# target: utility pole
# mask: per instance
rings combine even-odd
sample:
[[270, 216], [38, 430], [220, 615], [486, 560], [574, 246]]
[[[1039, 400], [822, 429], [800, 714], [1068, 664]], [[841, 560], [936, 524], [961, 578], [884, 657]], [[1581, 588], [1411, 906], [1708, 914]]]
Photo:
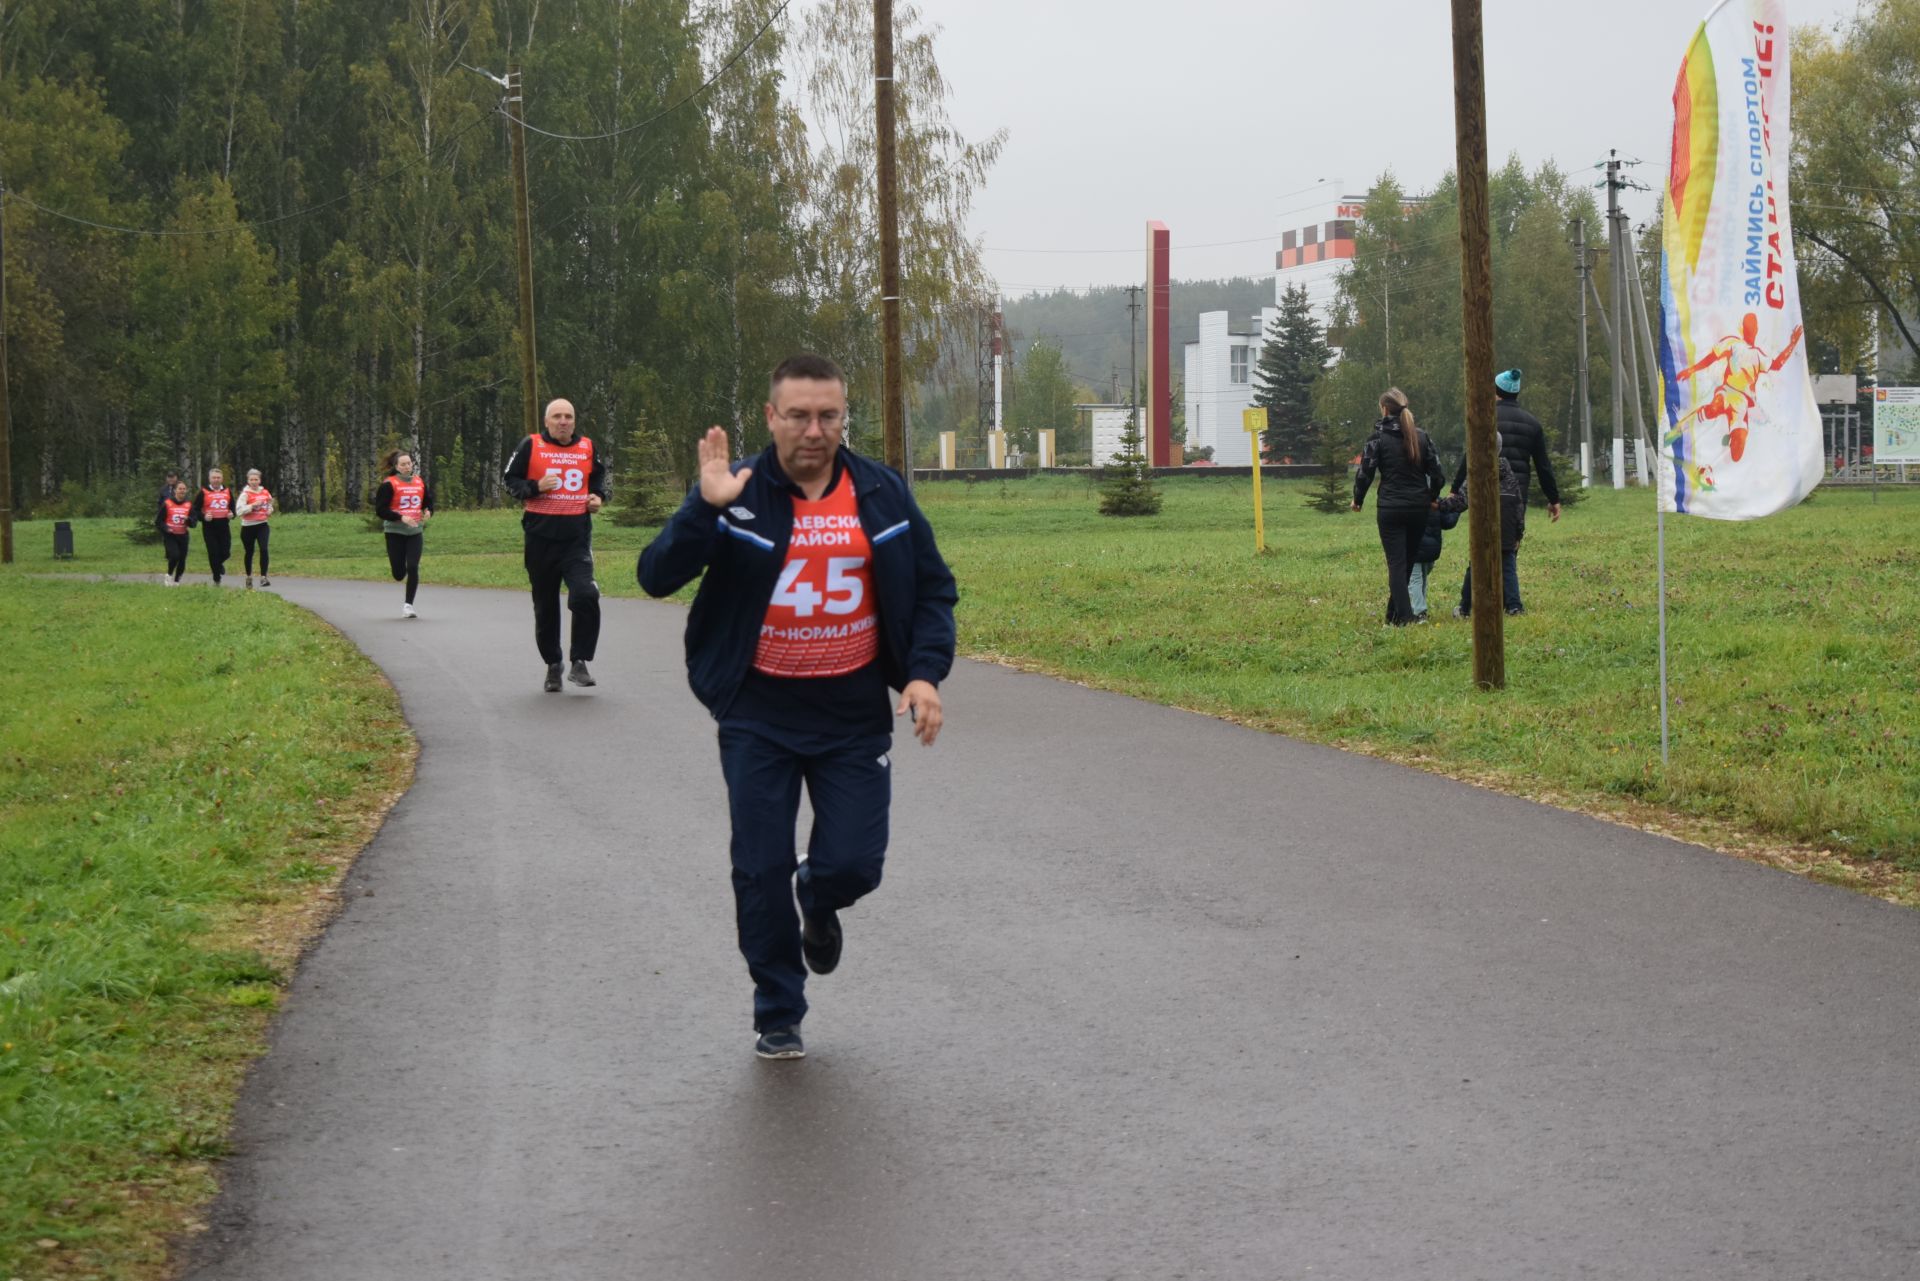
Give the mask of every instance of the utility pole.
[[1140, 297], [1143, 289], [1139, 286], [1129, 286], [1126, 290], [1129, 296], [1130, 334], [1129, 397], [1127, 402], [1129, 409], [1129, 435], [1134, 437], [1138, 447], [1138, 412], [1137, 341], [1138, 319], [1141, 308]]
[[1495, 437], [1490, 199], [1487, 153], [1482, 9], [1480, 0], [1452, 0], [1452, 16], [1462, 271], [1463, 335], [1466, 388], [1470, 563], [1475, 589], [1473, 596], [1474, 683], [1479, 689], [1493, 690], [1505, 687], [1503, 586], [1500, 543], [1500, 510]]
[[520, 66], [512, 63], [507, 70], [506, 99], [515, 187], [515, 219], [517, 242], [520, 314], [520, 358], [522, 377], [523, 429], [529, 437], [539, 432], [541, 426], [536, 383], [537, 375], [531, 234], [524, 120], [524, 99]]
[[1611, 360], [1612, 422], [1613, 435], [1612, 450], [1613, 486], [1617, 491], [1626, 487], [1624, 420], [1625, 369], [1622, 364], [1627, 348], [1622, 340], [1623, 325], [1618, 322], [1624, 314], [1620, 309], [1624, 298], [1624, 280], [1623, 265], [1618, 243], [1620, 164], [1616, 152], [1611, 152], [1606, 165], [1611, 286], [1616, 322], [1608, 330]]
[[1580, 304], [1578, 337], [1577, 382], [1578, 408], [1581, 434], [1580, 467], [1583, 489], [1592, 485], [1592, 427], [1589, 382], [1588, 319], [1587, 300], [1591, 265], [1582, 218], [1573, 222], [1577, 290]]
[[[1642, 343], [1648, 382], [1656, 393], [1653, 402], [1656, 441], [1648, 443], [1655, 445], [1654, 454], [1658, 457], [1658, 439], [1664, 436], [1666, 421], [1661, 412], [1664, 408], [1664, 390], [1645, 299], [1645, 291], [1640, 288], [1639, 263], [1637, 246], [1630, 254], [1634, 275], [1633, 308], [1638, 330]], [[1657, 476], [1650, 479], [1657, 484]]]
[[6, 195], [4, 180], [0, 178], [0, 563], [11, 564], [14, 559], [13, 536], [10, 397], [8, 391], [5, 268], [5, 221]]
[[884, 451], [886, 464], [905, 476], [908, 469], [904, 443], [900, 261], [894, 82], [894, 30], [892, 0], [874, 0], [874, 67], [877, 156], [882, 272], [883, 349], [883, 427]]

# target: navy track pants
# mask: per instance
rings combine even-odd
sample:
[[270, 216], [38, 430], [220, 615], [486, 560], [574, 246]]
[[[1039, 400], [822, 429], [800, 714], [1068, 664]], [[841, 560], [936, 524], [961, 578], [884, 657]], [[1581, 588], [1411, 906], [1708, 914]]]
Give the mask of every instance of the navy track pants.
[[[842, 911], [879, 886], [887, 843], [891, 793], [890, 734], [851, 734], [793, 730], [752, 721], [722, 720], [717, 737], [729, 797], [732, 874], [740, 949], [755, 985], [754, 1028], [761, 1030], [798, 1025], [808, 1010], [797, 904], [809, 915]], [[803, 783], [814, 812], [806, 865], [797, 865], [796, 826]]]

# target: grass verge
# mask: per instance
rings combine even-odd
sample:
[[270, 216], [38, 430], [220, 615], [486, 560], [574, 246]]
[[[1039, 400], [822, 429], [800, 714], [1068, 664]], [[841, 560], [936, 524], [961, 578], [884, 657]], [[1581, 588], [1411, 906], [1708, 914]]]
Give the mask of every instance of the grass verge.
[[[1250, 482], [1222, 477], [1164, 482], [1165, 509], [1156, 517], [1115, 520], [1097, 515], [1097, 486], [1083, 479], [1014, 477], [1005, 481], [921, 485], [919, 496], [961, 581], [960, 646], [967, 653], [1407, 763], [1684, 837], [1909, 903], [1920, 903], [1920, 559], [1910, 533], [1920, 513], [1920, 490], [1824, 490], [1808, 503], [1768, 520], [1733, 525], [1678, 517], [1668, 521], [1673, 763], [1660, 765], [1653, 515], [1647, 491], [1592, 491], [1555, 526], [1535, 510], [1520, 561], [1528, 615], [1507, 622], [1508, 690], [1491, 696], [1470, 690], [1471, 630], [1447, 617], [1467, 558], [1464, 529], [1451, 534], [1437, 571], [1431, 627], [1383, 629], [1384, 575], [1372, 514], [1325, 516], [1305, 507], [1308, 484], [1266, 485], [1267, 555], [1252, 552]], [[423, 604], [435, 583], [523, 588], [514, 512], [446, 512], [428, 533]], [[356, 516], [287, 516], [276, 520], [279, 562], [287, 572], [384, 580], [382, 541]], [[135, 549], [118, 534], [125, 521], [75, 522], [81, 559], [53, 563], [43, 525], [22, 525], [23, 569], [156, 570], [158, 549]], [[632, 561], [653, 531], [596, 524], [603, 592], [634, 596]], [[1284, 806], [1287, 780], [1273, 779], [1269, 794]]]
[[214, 1192], [212, 1162], [224, 1153], [232, 1103], [302, 946], [329, 915], [339, 879], [410, 776], [414, 750], [393, 690], [352, 646], [309, 615], [270, 595], [26, 580], [0, 577], [0, 703], [11, 710], [0, 730], [0, 1048], [0, 1278], [94, 1277], [140, 1281], [167, 1275], [167, 1244]]

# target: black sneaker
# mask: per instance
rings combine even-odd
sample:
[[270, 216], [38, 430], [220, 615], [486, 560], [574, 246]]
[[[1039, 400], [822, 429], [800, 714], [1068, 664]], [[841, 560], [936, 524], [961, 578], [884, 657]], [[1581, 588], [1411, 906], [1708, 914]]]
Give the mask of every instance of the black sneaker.
[[755, 1045], [755, 1052], [761, 1059], [776, 1060], [800, 1059], [805, 1057], [805, 1050], [797, 1028], [791, 1026], [766, 1030], [758, 1035]]
[[1457, 619], [1467, 619], [1471, 617], [1471, 613], [1470, 609], [1456, 605], [1452, 612], [1452, 616]]
[[597, 683], [590, 673], [584, 660], [573, 660], [567, 675], [568, 680], [578, 685], [590, 687]]
[[836, 913], [826, 913], [818, 916], [802, 916], [802, 945], [803, 957], [809, 969], [817, 975], [828, 975], [839, 965], [843, 944], [843, 932]]
[[1526, 613], [1524, 607], [1517, 606], [1505, 608], [1505, 613], [1509, 616], [1519, 616]]
[[263, 575], [260, 581], [260, 585], [263, 587], [271, 587], [271, 580]]
[[560, 692], [562, 685], [562, 665], [558, 663], [548, 664], [544, 685], [544, 692]]

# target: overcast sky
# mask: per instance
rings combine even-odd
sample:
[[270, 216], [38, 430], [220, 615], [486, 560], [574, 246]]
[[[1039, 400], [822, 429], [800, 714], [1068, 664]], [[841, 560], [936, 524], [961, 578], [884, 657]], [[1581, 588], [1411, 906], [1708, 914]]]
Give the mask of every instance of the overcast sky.
[[[973, 228], [989, 248], [987, 264], [1011, 296], [1056, 285], [1125, 284], [1141, 277], [1145, 220], [1159, 218], [1171, 228], [1175, 279], [1270, 274], [1279, 231], [1305, 222], [1340, 186], [1359, 192], [1390, 168], [1410, 191], [1423, 191], [1454, 164], [1450, 5], [1439, 0], [920, 0], [923, 14], [943, 27], [936, 52], [953, 92], [952, 119], [970, 139], [1004, 126], [1011, 136], [975, 206]], [[1646, 160], [1637, 177], [1654, 186], [1662, 175], [1670, 137], [1672, 88], [1684, 48], [1711, 0], [1608, 0], [1584, 5], [1552, 0], [1485, 0], [1490, 153], [1496, 166], [1514, 152], [1531, 168], [1548, 159], [1586, 175], [1611, 147]], [[1794, 23], [1828, 26], [1855, 13], [1858, 0], [1799, 0], [1788, 8]], [[1653, 206], [1643, 196], [1634, 216], [1643, 218]]]

